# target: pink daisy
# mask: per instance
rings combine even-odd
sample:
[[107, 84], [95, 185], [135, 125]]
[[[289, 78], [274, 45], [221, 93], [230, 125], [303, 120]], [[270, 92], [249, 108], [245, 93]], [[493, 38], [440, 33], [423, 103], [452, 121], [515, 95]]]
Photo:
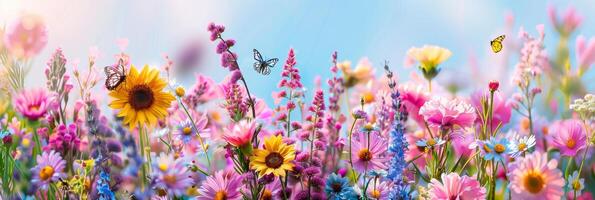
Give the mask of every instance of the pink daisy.
[[7, 48], [14, 56], [28, 58], [32, 57], [38, 54], [44, 48], [47, 43], [48, 39], [47, 34], [47, 29], [40, 16], [28, 14], [22, 16], [14, 23], [9, 26], [6, 31], [4, 41]]
[[461, 100], [457, 99], [449, 99], [441, 97], [436, 97], [428, 101], [420, 108], [419, 112], [424, 118], [430, 126], [434, 127], [449, 128], [454, 128], [459, 127], [463, 128], [471, 126], [474, 122], [476, 118], [475, 110], [472, 106], [465, 102]]
[[460, 199], [464, 199], [477, 200], [486, 198], [486, 189], [480, 186], [480, 183], [475, 178], [466, 176], [461, 176], [456, 173], [452, 173], [448, 174], [442, 174], [441, 176], [442, 182], [435, 179], [432, 179], [428, 186], [431, 199], [440, 200]]
[[227, 174], [223, 171], [219, 171], [214, 174], [210, 176], [203, 182], [202, 186], [199, 190], [200, 195], [195, 199], [200, 200], [218, 200], [222, 199], [231, 200], [238, 200], [242, 198], [242, 193], [241, 195], [240, 190], [242, 183], [242, 177], [235, 174]]
[[557, 167], [558, 164], [556, 160], [547, 160], [547, 154], [536, 151], [534, 153], [530, 154], [523, 158], [521, 157], [517, 160], [509, 165], [509, 172], [508, 176], [510, 180], [510, 187], [512, 199], [523, 199], [532, 200], [530, 199], [540, 200], [561, 199], [563, 193], [563, 187], [565, 183], [561, 172]]
[[[387, 168], [386, 164], [389, 159], [383, 155], [388, 150], [388, 146], [387, 142], [376, 133], [371, 131], [368, 141], [367, 133], [361, 133], [357, 134], [358, 139], [353, 141], [352, 159], [354, 168], [359, 171], [372, 170], [386, 169]], [[352, 135], [356, 137], [356, 134]]]
[[53, 102], [51, 97], [47, 91], [43, 89], [33, 89], [29, 90], [24, 90], [15, 95], [13, 104], [15, 108], [15, 110], [23, 116], [27, 118], [32, 121], [35, 121], [41, 118], [52, 108]]
[[405, 108], [406, 108], [410, 118], [414, 119], [420, 126], [424, 126], [424, 118], [419, 112], [420, 109], [429, 99], [428, 95], [423, 88], [424, 87], [418, 86], [416, 87], [412, 84], [404, 84], [399, 87], [399, 91], [401, 94], [401, 99]]
[[556, 122], [551, 131], [553, 133], [557, 133], [552, 135], [553, 139], [552, 142], [554, 147], [560, 150], [560, 154], [567, 156], [576, 156], [579, 150], [585, 148], [586, 144], [586, 133], [580, 121], [572, 119], [567, 120]]

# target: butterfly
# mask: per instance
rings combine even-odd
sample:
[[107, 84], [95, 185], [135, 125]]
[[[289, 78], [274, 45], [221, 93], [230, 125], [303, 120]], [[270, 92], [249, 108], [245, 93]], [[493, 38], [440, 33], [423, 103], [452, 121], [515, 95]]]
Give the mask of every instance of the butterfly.
[[107, 66], [103, 69], [106, 75], [106, 79], [105, 86], [108, 90], [113, 90], [115, 89], [125, 81], [126, 77], [126, 72], [123, 59], [119, 59], [117, 66]]
[[253, 49], [255, 62], [254, 63], [254, 70], [263, 75], [267, 75], [270, 74], [271, 70], [270, 68], [273, 68], [276, 63], [277, 63], [279, 59], [277, 58], [275, 58], [269, 59], [265, 61], [259, 51], [255, 49]]
[[490, 42], [491, 47], [493, 52], [496, 53], [500, 52], [501, 51], [503, 47], [502, 42], [505, 38], [505, 35], [501, 35], [499, 36]]

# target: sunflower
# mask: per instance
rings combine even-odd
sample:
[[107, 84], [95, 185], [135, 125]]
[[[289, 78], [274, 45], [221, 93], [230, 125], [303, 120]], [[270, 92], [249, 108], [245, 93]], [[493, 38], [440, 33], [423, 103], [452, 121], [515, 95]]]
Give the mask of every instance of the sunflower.
[[167, 85], [165, 81], [159, 78], [159, 71], [156, 69], [150, 69], [146, 64], [140, 73], [138, 71], [134, 66], [131, 66], [129, 74], [127, 75], [124, 83], [108, 94], [115, 99], [108, 105], [113, 109], [119, 109], [118, 117], [124, 117], [123, 123], [129, 125], [131, 129], [135, 128], [138, 125], [146, 124], [150, 126], [153, 126], [157, 124], [158, 119], [163, 118], [167, 115], [167, 110], [175, 98], [172, 94], [162, 91]]
[[256, 149], [250, 159], [250, 167], [258, 172], [260, 176], [261, 176], [273, 173], [276, 176], [286, 176], [286, 171], [284, 170], [292, 171], [294, 164], [290, 161], [293, 161], [295, 157], [295, 150], [293, 145], [288, 145], [282, 142], [282, 136], [278, 135], [279, 136], [272, 136], [266, 139], [265, 140], [263, 149]]

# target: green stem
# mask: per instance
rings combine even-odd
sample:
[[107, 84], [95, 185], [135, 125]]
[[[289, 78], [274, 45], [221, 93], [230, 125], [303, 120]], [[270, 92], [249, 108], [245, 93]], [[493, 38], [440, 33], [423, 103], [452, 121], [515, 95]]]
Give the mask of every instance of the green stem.
[[199, 142], [204, 152], [208, 163], [209, 169], [210, 171], [211, 165], [210, 159], [208, 154], [207, 149], [201, 137], [198, 129], [196, 126], [195, 122], [186, 107], [180, 99], [178, 99], [179, 103], [185, 112], [191, 122], [192, 126], [196, 133], [198, 137]]
[[351, 168], [353, 169], [352, 151], [352, 136], [353, 130], [358, 119], [356, 119], [358, 118], [354, 119], [350, 129], [350, 131], [348, 135], [349, 139], [349, 160]]

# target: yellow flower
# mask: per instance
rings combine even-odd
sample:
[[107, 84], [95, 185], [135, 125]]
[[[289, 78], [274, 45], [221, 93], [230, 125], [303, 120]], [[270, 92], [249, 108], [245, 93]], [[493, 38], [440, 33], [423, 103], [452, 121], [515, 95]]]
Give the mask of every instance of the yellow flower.
[[365, 59], [361, 59], [355, 69], [351, 69], [351, 63], [350, 61], [346, 61], [338, 63], [337, 66], [343, 72], [344, 76], [344, 85], [347, 87], [351, 87], [356, 85], [357, 84], [361, 83], [365, 83], [373, 77], [373, 68], [367, 58], [363, 58]]
[[437, 66], [449, 58], [452, 54], [450, 50], [437, 46], [429, 45], [425, 45], [420, 48], [414, 47], [410, 48], [407, 53], [408, 56], [416, 60], [420, 63], [420, 67], [426, 79], [432, 79], [438, 74], [439, 70]]
[[132, 129], [139, 125], [146, 125], [153, 126], [157, 124], [158, 119], [166, 117], [168, 109], [171, 103], [175, 98], [171, 93], [161, 91], [167, 86], [167, 83], [159, 77], [159, 71], [156, 69], [150, 69], [146, 64], [140, 73], [132, 65], [130, 71], [125, 80], [119, 87], [109, 93], [110, 96], [115, 99], [108, 105], [113, 109], [119, 109], [118, 117], [124, 117], [123, 123], [128, 125]]
[[294, 166], [292, 162], [295, 158], [295, 150], [293, 145], [288, 145], [282, 142], [282, 136], [278, 135], [279, 136], [272, 136], [265, 139], [264, 145], [264, 149], [258, 149], [254, 150], [254, 154], [250, 158], [250, 165], [251, 169], [256, 170], [259, 174], [261, 176], [273, 173], [276, 176], [280, 176], [282, 177], [286, 175], [286, 171], [292, 171]]

